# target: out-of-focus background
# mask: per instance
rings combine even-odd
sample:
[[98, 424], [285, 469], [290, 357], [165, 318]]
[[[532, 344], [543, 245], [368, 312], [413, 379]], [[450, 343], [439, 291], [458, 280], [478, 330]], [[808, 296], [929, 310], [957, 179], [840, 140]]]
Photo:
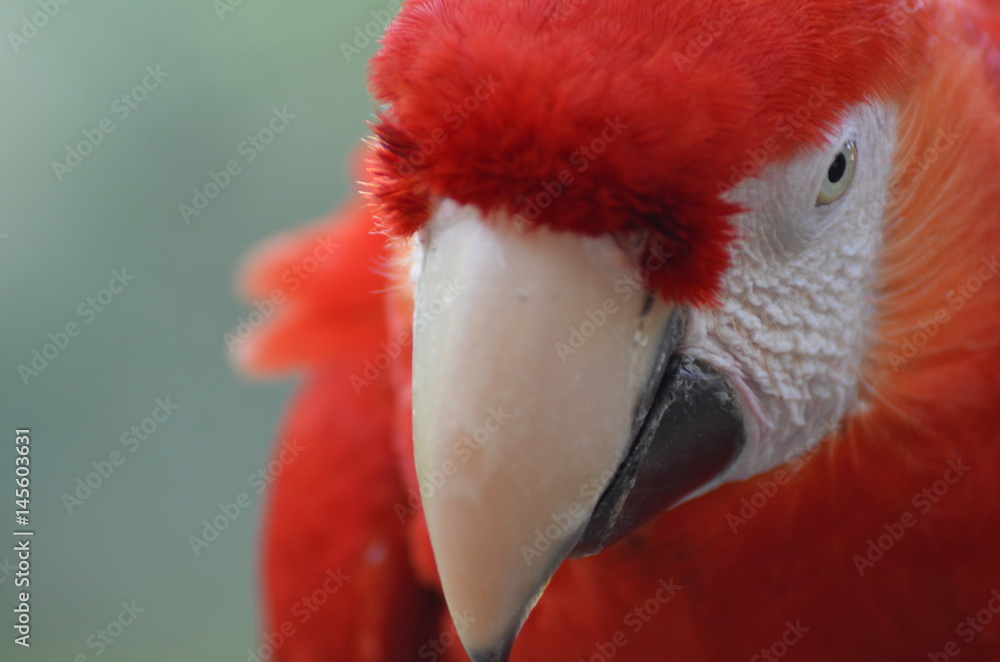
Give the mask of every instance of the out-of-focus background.
[[[0, 366], [0, 660], [174, 662], [244, 662], [255, 641], [258, 620], [257, 543], [264, 500], [247, 481], [267, 464], [278, 422], [295, 382], [247, 383], [228, 365], [224, 336], [250, 312], [235, 296], [234, 274], [243, 253], [267, 236], [328, 212], [350, 189], [348, 159], [373, 112], [365, 87], [365, 66], [397, 0], [175, 0], [157, 3], [117, 0], [5, 0], [0, 6], [0, 169]], [[16, 570], [14, 481], [16, 428], [31, 430], [31, 649], [13, 644]], [[191, 540], [243, 491], [252, 501], [207, 547], [193, 548]]]

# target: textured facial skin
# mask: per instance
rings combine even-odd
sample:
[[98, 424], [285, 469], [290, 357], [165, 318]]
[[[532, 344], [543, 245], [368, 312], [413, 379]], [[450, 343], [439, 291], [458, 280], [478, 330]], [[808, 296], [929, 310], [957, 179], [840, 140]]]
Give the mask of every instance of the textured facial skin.
[[[725, 195], [747, 211], [732, 217], [738, 236], [732, 246], [733, 260], [722, 281], [719, 307], [691, 311], [687, 336], [679, 351], [714, 366], [736, 386], [747, 425], [748, 445], [735, 466], [700, 491], [711, 490], [721, 482], [747, 478], [803, 453], [836, 428], [844, 415], [855, 407], [867, 355], [873, 345], [876, 308], [873, 303], [886, 220], [882, 194], [891, 183], [896, 146], [895, 109], [879, 103], [852, 108], [829, 138], [829, 147], [801, 154], [784, 163], [769, 164]], [[842, 197], [830, 204], [817, 205], [817, 193], [838, 151], [849, 140], [856, 145], [858, 160], [851, 184]]]

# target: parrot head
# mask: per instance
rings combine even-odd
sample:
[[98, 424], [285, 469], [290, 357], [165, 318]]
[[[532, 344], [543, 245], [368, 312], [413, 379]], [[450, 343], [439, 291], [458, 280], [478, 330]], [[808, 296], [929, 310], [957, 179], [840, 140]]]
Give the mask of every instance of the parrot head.
[[878, 274], [899, 147], [900, 98], [915, 70], [924, 34], [918, 6], [869, 0], [786, 2], [747, 0], [410, 0], [392, 24], [372, 65], [371, 86], [381, 106], [371, 167], [374, 204], [385, 229], [405, 242], [414, 293], [413, 446], [426, 519], [446, 601], [453, 612], [475, 615], [460, 635], [474, 662], [506, 659], [517, 632], [559, 565], [569, 557], [600, 552], [658, 514], [726, 483], [750, 478], [810, 449], [863, 404], [877, 317]]

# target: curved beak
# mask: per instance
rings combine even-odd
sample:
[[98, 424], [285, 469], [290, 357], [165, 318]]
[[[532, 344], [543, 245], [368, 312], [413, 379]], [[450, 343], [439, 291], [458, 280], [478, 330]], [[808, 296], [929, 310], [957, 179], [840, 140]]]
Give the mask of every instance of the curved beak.
[[738, 414], [724, 378], [674, 354], [683, 332], [684, 313], [645, 291], [637, 268], [656, 269], [664, 262], [636, 265], [613, 238], [557, 234], [541, 229], [521, 233], [507, 217], [484, 219], [477, 210], [445, 201], [427, 228], [415, 304], [413, 390], [415, 458], [428, 527], [446, 600], [453, 614], [465, 614], [462, 641], [474, 662], [506, 660], [515, 636], [561, 561], [573, 553], [593, 553], [718, 475], [739, 454], [743, 437]]

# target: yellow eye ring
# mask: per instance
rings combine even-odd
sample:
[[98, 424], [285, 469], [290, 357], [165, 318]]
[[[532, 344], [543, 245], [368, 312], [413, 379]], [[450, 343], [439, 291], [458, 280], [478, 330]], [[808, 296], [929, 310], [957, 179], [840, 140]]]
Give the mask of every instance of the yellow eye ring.
[[853, 179], [856, 167], [857, 153], [854, 141], [847, 141], [836, 155], [830, 165], [822, 183], [817, 199], [817, 206], [828, 205], [836, 201], [846, 193]]

